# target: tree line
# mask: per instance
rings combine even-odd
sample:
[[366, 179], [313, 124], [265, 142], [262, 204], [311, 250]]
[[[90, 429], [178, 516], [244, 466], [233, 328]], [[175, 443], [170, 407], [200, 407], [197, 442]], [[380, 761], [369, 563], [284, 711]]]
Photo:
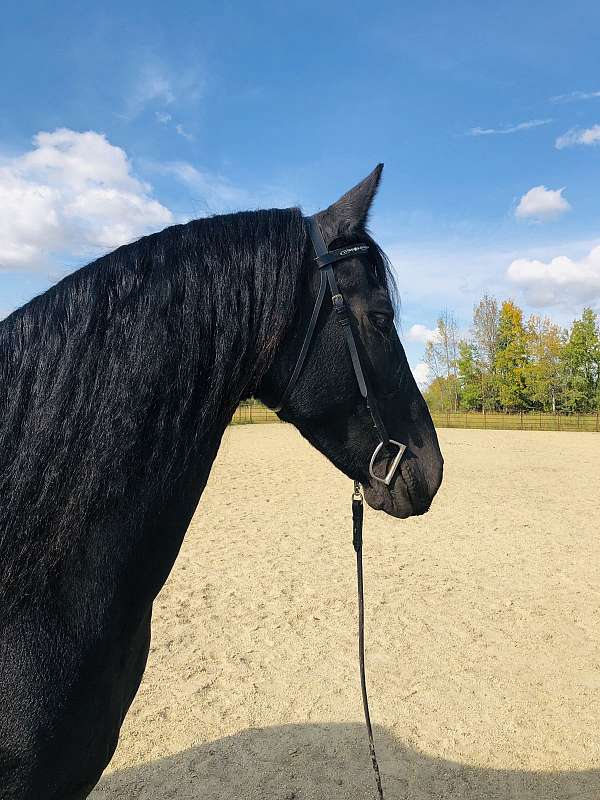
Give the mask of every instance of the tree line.
[[486, 294], [474, 308], [471, 328], [467, 336], [460, 336], [454, 315], [449, 311], [443, 312], [438, 320], [434, 334], [426, 345], [425, 360], [434, 378], [424, 395], [432, 411], [478, 410], [483, 411], [536, 411], [570, 413], [590, 413], [600, 410], [600, 326], [598, 315], [590, 308], [585, 308], [580, 318], [575, 320], [568, 329], [562, 328], [546, 316], [532, 315], [525, 321], [522, 309], [511, 300], [500, 302]]

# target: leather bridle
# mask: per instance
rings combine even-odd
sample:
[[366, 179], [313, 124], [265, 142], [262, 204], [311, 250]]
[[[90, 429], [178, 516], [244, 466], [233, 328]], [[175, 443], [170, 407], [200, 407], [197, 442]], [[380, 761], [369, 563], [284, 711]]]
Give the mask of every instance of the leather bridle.
[[[316, 218], [312, 216], [306, 220], [320, 275], [318, 292], [300, 351], [284, 392], [275, 410], [279, 411], [284, 407], [297, 383], [306, 360], [327, 290], [329, 284], [333, 307], [344, 334], [360, 393], [366, 403], [380, 440], [371, 457], [369, 465], [369, 475], [375, 480], [390, 486], [407, 446], [390, 438], [381, 416], [376, 398], [369, 387], [354, 336], [350, 315], [343, 296], [339, 290], [332, 265], [342, 260], [369, 253], [369, 244], [356, 244], [329, 251], [326, 245]], [[363, 498], [361, 484], [355, 479], [352, 498], [353, 544], [356, 554], [358, 597], [359, 668], [363, 707], [369, 742], [369, 751], [374, 772], [378, 798], [384, 800], [380, 771], [376, 755], [369, 708], [365, 672], [363, 564], [362, 560], [363, 530]], [[384, 477], [377, 476], [374, 470], [376, 458], [382, 450], [398, 449]]]
[[[284, 392], [274, 410], [279, 411], [284, 407], [297, 383], [306, 360], [327, 290], [329, 284], [333, 307], [344, 334], [360, 393], [365, 400], [380, 441], [373, 452], [369, 464], [369, 475], [375, 480], [390, 486], [407, 446], [390, 438], [381, 416], [376, 398], [370, 389], [364, 372], [356, 342], [347, 305], [338, 287], [333, 267], [339, 261], [360, 255], [366, 255], [370, 249], [369, 244], [356, 244], [329, 251], [323, 238], [319, 224], [315, 217], [311, 216], [306, 219], [308, 231], [316, 256], [315, 260], [319, 269], [319, 286], [316, 299], [300, 351]], [[374, 470], [376, 459], [383, 450], [393, 451], [397, 449], [389, 467], [383, 477], [377, 475]]]

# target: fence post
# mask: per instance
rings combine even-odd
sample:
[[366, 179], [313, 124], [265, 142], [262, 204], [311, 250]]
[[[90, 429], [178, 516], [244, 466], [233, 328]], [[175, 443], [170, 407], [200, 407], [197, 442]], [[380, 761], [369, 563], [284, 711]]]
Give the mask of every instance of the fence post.
[[596, 426], [595, 428], [596, 432], [599, 432], [599, 421], [600, 413], [598, 410], [596, 413]]
[[488, 428], [487, 427], [486, 412], [485, 405], [483, 410], [484, 424], [484, 429]]
[[522, 431], [523, 429], [523, 412], [524, 411], [520, 410], [520, 427]]

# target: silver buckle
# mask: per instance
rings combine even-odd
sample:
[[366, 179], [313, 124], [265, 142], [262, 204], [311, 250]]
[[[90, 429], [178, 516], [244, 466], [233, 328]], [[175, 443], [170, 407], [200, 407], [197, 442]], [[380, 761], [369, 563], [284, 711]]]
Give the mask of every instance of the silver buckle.
[[372, 478], [389, 486], [400, 463], [402, 457], [406, 449], [406, 445], [394, 440], [389, 439], [389, 444], [394, 445], [398, 447], [398, 452], [393, 461], [387, 473], [384, 478], [378, 477], [374, 472], [374, 466], [376, 457], [384, 446], [384, 441], [380, 442], [375, 449], [371, 458], [369, 466], [369, 473]]

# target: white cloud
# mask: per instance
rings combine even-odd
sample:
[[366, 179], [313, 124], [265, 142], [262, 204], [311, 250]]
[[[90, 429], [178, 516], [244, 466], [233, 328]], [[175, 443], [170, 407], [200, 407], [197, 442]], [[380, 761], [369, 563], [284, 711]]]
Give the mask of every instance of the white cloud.
[[148, 168], [159, 174], [173, 176], [191, 191], [196, 212], [207, 214], [225, 213], [233, 211], [275, 207], [288, 207], [296, 203], [296, 199], [288, 190], [266, 185], [255, 192], [250, 192], [236, 185], [221, 175], [197, 168], [188, 162], [179, 161], [175, 162], [148, 164]]
[[415, 367], [411, 369], [419, 389], [423, 390], [427, 388], [433, 379], [433, 375], [429, 366], [424, 362], [419, 362]]
[[549, 99], [551, 102], [560, 103], [564, 103], [587, 100], [596, 98], [600, 98], [600, 91], [575, 91], [568, 93], [555, 96]]
[[556, 149], [563, 149], [579, 145], [600, 145], [600, 123], [588, 129], [583, 129], [573, 128], [557, 138], [555, 142]]
[[146, 65], [140, 71], [127, 98], [125, 115], [126, 119], [132, 119], [139, 115], [149, 105], [169, 106], [175, 102], [176, 95], [172, 80], [159, 65]]
[[176, 124], [175, 127], [177, 134], [178, 134], [189, 141], [193, 141], [195, 137], [189, 132], [184, 129], [183, 125], [179, 124]]
[[237, 187], [226, 178], [209, 172], [200, 170], [187, 162], [180, 161], [153, 165], [153, 169], [158, 173], [170, 175], [174, 177], [193, 191], [197, 199], [201, 200], [207, 212], [212, 213], [219, 213], [250, 208], [257, 205], [249, 193], [243, 189]]
[[539, 260], [519, 259], [512, 261], [507, 271], [507, 277], [515, 285], [522, 289], [529, 304], [538, 307], [560, 305], [571, 307], [585, 303], [600, 305], [600, 246], [596, 246], [582, 259], [576, 260], [563, 256], [557, 256], [547, 263]]
[[150, 185], [134, 176], [127, 154], [120, 148], [111, 144], [105, 136], [94, 131], [78, 132], [63, 128], [52, 132], [40, 132], [33, 138], [34, 148], [22, 155], [0, 161], [0, 268], [27, 269], [45, 264], [53, 256], [68, 252], [71, 257], [91, 256], [134, 239], [145, 233], [173, 222], [172, 212], [154, 199]]
[[203, 83], [196, 68], [188, 69], [176, 69], [158, 61], [144, 63], [133, 73], [123, 101], [123, 107], [119, 116], [128, 121], [135, 119], [149, 109], [153, 110], [159, 122], [165, 124], [170, 121], [174, 109], [185, 107], [188, 112], [198, 101], [202, 95]]
[[[473, 305], [486, 293], [501, 299], [516, 295], [518, 286], [507, 278], [507, 267], [516, 259], [536, 260], [548, 262], [558, 254], [566, 255], [578, 263], [589, 251], [600, 245], [600, 234], [594, 238], [562, 238], [546, 237], [546, 244], [524, 244], [521, 233], [514, 232], [514, 223], [509, 231], [503, 228], [500, 232], [487, 228], [476, 239], [465, 236], [443, 237], [432, 243], [428, 238], [395, 241], [380, 236], [380, 241], [392, 261], [402, 300], [403, 317], [412, 320], [434, 320], [441, 307], [451, 309], [455, 314], [460, 327], [466, 329], [472, 319]], [[569, 302], [570, 294], [565, 296], [564, 302], [552, 310], [552, 317], [566, 326], [581, 311], [581, 302]], [[410, 358], [416, 363], [422, 356], [422, 344], [408, 341], [408, 333], [411, 323], [405, 323], [403, 341]], [[372, 228], [376, 230], [383, 228], [374, 220]]]
[[413, 324], [408, 332], [407, 337], [410, 341], [418, 342], [424, 344], [435, 341], [439, 339], [438, 331], [434, 329], [429, 329], [425, 326], [421, 324]]
[[187, 130], [184, 127], [181, 123], [176, 123], [173, 118], [173, 114], [162, 111], [155, 111], [155, 117], [160, 124], [164, 126], [169, 126], [169, 124], [173, 122], [173, 126], [177, 134], [189, 141], [193, 141], [196, 137]]
[[532, 218], [540, 221], [544, 221], [552, 219], [571, 209], [570, 203], [562, 196], [565, 187], [555, 190], [547, 189], [545, 186], [542, 185], [531, 188], [527, 193], [522, 196], [518, 205], [515, 211], [515, 216], [522, 218]]
[[471, 128], [467, 133], [467, 135], [474, 136], [497, 135], [503, 135], [510, 134], [549, 124], [554, 120], [551, 119], [537, 119], [527, 121], [514, 125], [508, 126], [501, 128], [483, 128], [479, 127]]

